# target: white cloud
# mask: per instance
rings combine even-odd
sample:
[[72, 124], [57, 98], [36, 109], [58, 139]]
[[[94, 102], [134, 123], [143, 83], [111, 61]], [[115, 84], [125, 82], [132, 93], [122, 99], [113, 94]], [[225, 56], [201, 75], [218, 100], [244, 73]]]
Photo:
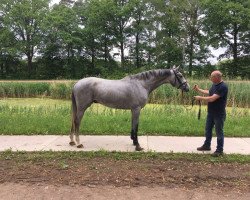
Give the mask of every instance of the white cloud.
[[219, 56], [224, 53], [225, 53], [226, 49], [227, 48], [221, 48], [215, 49], [211, 47], [208, 48], [211, 50], [213, 56], [214, 56], [216, 57], [211, 57], [207, 60], [211, 62], [211, 64], [216, 64], [219, 60]]

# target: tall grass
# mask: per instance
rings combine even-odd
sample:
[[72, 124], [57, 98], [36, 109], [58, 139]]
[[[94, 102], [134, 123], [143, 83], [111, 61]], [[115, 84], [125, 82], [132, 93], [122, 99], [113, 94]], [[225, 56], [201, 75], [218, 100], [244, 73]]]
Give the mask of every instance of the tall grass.
[[[70, 99], [71, 93], [72, 88], [75, 81], [56, 81], [38, 82], [0, 82], [0, 98], [13, 97], [11, 98], [30, 97], [48, 97], [56, 99]], [[163, 104], [167, 103], [184, 104], [191, 104], [192, 98], [196, 93], [192, 90], [189, 92], [182, 95], [181, 91], [174, 88], [170, 85], [166, 84], [153, 91], [149, 99], [149, 103], [159, 103]], [[250, 81], [230, 81], [226, 81], [229, 87], [228, 106], [244, 107], [249, 108], [250, 104]], [[194, 80], [189, 81], [191, 88], [194, 84], [198, 84], [201, 88], [208, 89], [212, 86], [210, 81]]]
[[26, 82], [0, 82], [0, 97], [15, 97], [19, 98], [24, 97], [29, 97], [46, 96], [50, 96], [50, 83], [40, 83], [32, 82], [34, 83]]
[[[170, 85], [163, 85], [156, 90], [150, 95], [150, 99], [149, 99], [151, 103], [165, 103], [186, 104], [190, 104], [192, 100], [192, 97], [197, 94], [195, 91], [191, 90], [187, 93], [181, 93], [181, 91], [174, 88]], [[229, 88], [228, 98], [228, 102], [227, 104], [228, 106], [237, 107], [242, 107], [249, 108], [250, 106], [250, 81], [226, 81], [227, 84]], [[195, 84], [199, 84], [200, 88], [206, 89], [209, 89], [211, 86], [211, 82], [209, 81], [195, 80], [190, 80], [189, 83], [191, 87], [192, 88]]]
[[70, 99], [71, 93], [72, 88], [74, 83], [73, 81], [66, 81], [60, 82], [56, 81], [40, 82], [33, 81], [35, 82], [22, 82], [19, 81], [15, 82], [0, 82], [0, 97], [5, 98], [9, 97], [13, 98], [17, 98], [38, 97], [49, 97], [57, 99]]
[[[0, 100], [0, 134], [16, 134], [14, 135], [25, 134], [29, 135], [36, 134], [40, 134], [44, 135], [49, 134], [58, 134], [62, 135], [69, 134], [71, 123], [71, 106], [70, 101], [62, 100], [40, 99], [33, 98], [31, 99], [6, 99]], [[203, 136], [206, 114], [206, 107], [202, 106], [202, 114], [200, 122], [197, 119], [197, 112], [198, 106], [191, 109], [176, 105], [170, 105], [148, 104], [141, 112], [139, 130], [139, 135], [167, 135], [190, 136]], [[130, 111], [124, 110], [111, 109], [98, 104], [94, 104], [87, 110], [81, 125], [81, 133], [86, 134], [125, 135], [129, 135], [131, 126], [131, 115]], [[250, 121], [250, 109], [235, 108], [228, 108], [227, 120], [225, 126], [225, 135], [230, 136], [237, 137], [241, 136], [250, 137], [250, 131], [249, 127]]]

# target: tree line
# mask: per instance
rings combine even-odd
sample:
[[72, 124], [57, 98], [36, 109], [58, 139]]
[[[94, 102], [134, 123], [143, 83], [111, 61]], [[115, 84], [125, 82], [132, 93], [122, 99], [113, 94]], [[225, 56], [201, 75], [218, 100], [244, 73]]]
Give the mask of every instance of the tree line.
[[[211, 70], [218, 68], [223, 71], [226, 76], [233, 77], [250, 78], [250, 0], [79, 0], [75, 1], [69, 0], [61, 0], [59, 4], [52, 5], [50, 0], [0, 0], [0, 79], [34, 78], [32, 79], [79, 78], [90, 75], [113, 76], [119, 76], [123, 74], [154, 68], [168, 68], [174, 65], [179, 65], [191, 76], [201, 76], [209, 74]], [[226, 50], [219, 58], [229, 58], [214, 65], [207, 60], [211, 55], [211, 47], [216, 48], [222, 47]]]

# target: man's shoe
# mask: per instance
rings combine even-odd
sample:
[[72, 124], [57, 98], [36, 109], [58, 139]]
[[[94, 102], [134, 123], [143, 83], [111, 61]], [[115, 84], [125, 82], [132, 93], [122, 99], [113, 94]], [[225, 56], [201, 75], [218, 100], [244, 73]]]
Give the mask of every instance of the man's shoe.
[[211, 149], [211, 148], [203, 145], [203, 146], [197, 148], [198, 151], [210, 151]]
[[216, 151], [212, 154], [210, 154], [214, 157], [218, 157], [223, 156], [223, 152], [217, 151]]

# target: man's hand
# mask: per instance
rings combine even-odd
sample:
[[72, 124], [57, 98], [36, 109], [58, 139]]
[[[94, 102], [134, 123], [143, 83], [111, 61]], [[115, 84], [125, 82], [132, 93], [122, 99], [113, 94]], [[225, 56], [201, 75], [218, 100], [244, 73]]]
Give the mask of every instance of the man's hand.
[[193, 88], [193, 90], [198, 91], [199, 91], [200, 88], [199, 87], [196, 83]]
[[198, 101], [203, 99], [202, 98], [201, 96], [200, 96], [194, 96], [194, 99]]

